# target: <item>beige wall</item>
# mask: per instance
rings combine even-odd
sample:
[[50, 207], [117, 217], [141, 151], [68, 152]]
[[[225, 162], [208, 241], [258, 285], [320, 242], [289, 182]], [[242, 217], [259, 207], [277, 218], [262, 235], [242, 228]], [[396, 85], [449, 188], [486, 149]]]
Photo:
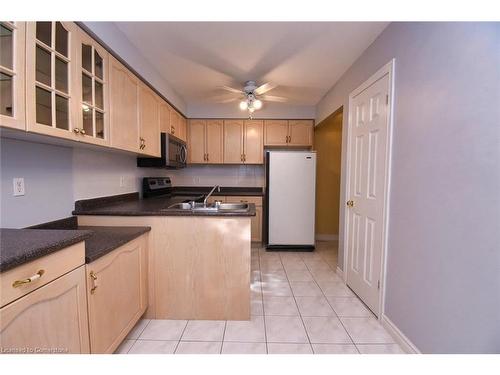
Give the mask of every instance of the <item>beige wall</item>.
[[329, 116], [315, 127], [314, 138], [315, 149], [317, 152], [317, 184], [316, 207], [316, 234], [323, 235], [339, 235], [339, 212], [340, 190], [341, 155], [342, 133], [342, 108]]

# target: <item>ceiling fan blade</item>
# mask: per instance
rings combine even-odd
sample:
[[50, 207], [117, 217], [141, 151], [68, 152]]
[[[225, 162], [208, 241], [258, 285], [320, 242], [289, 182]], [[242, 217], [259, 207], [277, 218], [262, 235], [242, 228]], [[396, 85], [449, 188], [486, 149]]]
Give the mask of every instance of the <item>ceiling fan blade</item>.
[[215, 103], [220, 103], [220, 104], [233, 102], [239, 100], [239, 98], [234, 97], [236, 98], [231, 98], [220, 100], [215, 101]]
[[261, 95], [277, 87], [279, 85], [269, 82], [266, 83], [261, 85], [253, 91], [257, 95]]
[[245, 94], [245, 92], [241, 90], [237, 89], [227, 86], [218, 86], [219, 89], [225, 90], [233, 93], [244, 94]]
[[278, 102], [287, 102], [288, 100], [287, 98], [276, 96], [266, 95], [262, 95], [258, 98], [261, 99], [265, 101]]

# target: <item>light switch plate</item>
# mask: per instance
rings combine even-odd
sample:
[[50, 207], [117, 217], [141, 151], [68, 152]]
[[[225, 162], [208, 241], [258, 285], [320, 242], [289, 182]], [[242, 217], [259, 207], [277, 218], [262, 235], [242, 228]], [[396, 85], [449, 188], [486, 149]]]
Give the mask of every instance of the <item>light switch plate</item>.
[[25, 191], [24, 178], [14, 178], [13, 181], [13, 190], [14, 196], [23, 196], [25, 195]]

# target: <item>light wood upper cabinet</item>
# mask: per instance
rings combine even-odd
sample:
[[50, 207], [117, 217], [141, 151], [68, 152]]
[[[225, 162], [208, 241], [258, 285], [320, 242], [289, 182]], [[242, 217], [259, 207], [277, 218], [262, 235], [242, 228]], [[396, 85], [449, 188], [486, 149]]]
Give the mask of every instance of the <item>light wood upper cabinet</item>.
[[179, 119], [180, 117], [179, 124], [179, 131], [177, 137], [185, 141], [187, 141], [187, 119], [183, 117], [183, 116], [179, 114]]
[[[62, 276], [5, 306], [0, 309], [0, 327], [1, 347], [4, 353], [10, 349], [14, 350], [24, 348], [35, 353], [37, 349], [56, 350], [62, 350], [62, 353], [89, 353], [88, 322], [85, 277], [85, 265], [78, 268]], [[51, 352], [41, 352], [49, 355]]]
[[69, 139], [78, 140], [75, 131], [78, 123], [77, 114], [81, 112], [78, 108], [80, 100], [77, 89], [77, 50], [79, 30], [75, 24], [70, 22], [27, 22], [26, 27], [26, 126], [28, 131]]
[[313, 129], [314, 125], [312, 120], [264, 120], [265, 136], [265, 146], [295, 146], [310, 147], [313, 143]]
[[77, 64], [77, 73], [75, 82], [78, 94], [78, 112], [75, 132], [81, 141], [102, 145], [109, 145], [109, 82], [108, 71], [109, 61], [108, 52], [85, 33], [81, 30], [78, 34], [78, 41], [76, 57]]
[[0, 38], [1, 36], [0, 51], [0, 126], [26, 130], [25, 98], [25, 52], [26, 54], [25, 36], [26, 22], [0, 22]]
[[313, 142], [313, 120], [289, 120], [289, 145], [294, 146], [312, 146]]
[[243, 164], [244, 144], [244, 120], [224, 120], [224, 142], [223, 159], [225, 164]]
[[223, 120], [190, 120], [188, 127], [188, 148], [189, 162], [193, 164], [219, 164], [223, 162]]
[[139, 153], [152, 156], [160, 156], [160, 98], [148, 87], [144, 84], [140, 82], [139, 89]]
[[206, 132], [206, 120], [189, 120], [188, 139], [188, 152], [189, 162], [195, 164], [199, 164], [206, 163], [206, 152], [205, 148]]
[[244, 149], [243, 162], [247, 164], [262, 164], [263, 162], [264, 147], [263, 120], [244, 120]]
[[166, 102], [162, 101], [160, 104], [160, 131], [163, 133], [169, 133], [171, 132], [170, 123], [171, 108]]
[[114, 58], [110, 56], [109, 75], [110, 122], [110, 142], [112, 147], [135, 152], [139, 152], [139, 105], [138, 101], [139, 89], [139, 83], [137, 79], [133, 74]]
[[147, 237], [143, 235], [91, 263], [86, 264], [88, 309], [90, 333], [90, 344], [92, 353], [112, 353], [119, 345], [146, 310], [148, 301], [147, 288]]
[[205, 145], [206, 155], [206, 162], [212, 164], [219, 164], [223, 163], [223, 120], [207, 120], [206, 125], [206, 141]]
[[288, 143], [288, 120], [265, 120], [264, 123], [265, 130], [265, 134], [264, 141], [266, 146], [286, 146]]
[[172, 108], [171, 107], [170, 116], [170, 129], [169, 133], [179, 138], [181, 132], [180, 128], [181, 124], [181, 116]]

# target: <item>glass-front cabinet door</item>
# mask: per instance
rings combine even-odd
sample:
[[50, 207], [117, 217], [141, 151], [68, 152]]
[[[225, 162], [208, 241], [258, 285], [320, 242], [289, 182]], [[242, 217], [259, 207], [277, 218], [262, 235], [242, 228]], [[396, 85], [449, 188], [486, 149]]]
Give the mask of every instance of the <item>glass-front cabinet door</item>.
[[77, 61], [78, 71], [77, 75], [78, 99], [79, 106], [76, 132], [82, 136], [83, 141], [100, 144], [109, 144], [109, 116], [108, 93], [108, 52], [87, 35], [83, 32], [79, 32], [79, 38], [77, 56]]
[[0, 126], [26, 130], [25, 105], [25, 30], [26, 22], [14, 22], [0, 21]]
[[77, 105], [76, 94], [76, 46], [78, 29], [75, 24], [68, 22], [28, 22], [26, 28], [26, 106], [27, 130], [54, 136], [75, 139], [79, 139], [76, 112]]

